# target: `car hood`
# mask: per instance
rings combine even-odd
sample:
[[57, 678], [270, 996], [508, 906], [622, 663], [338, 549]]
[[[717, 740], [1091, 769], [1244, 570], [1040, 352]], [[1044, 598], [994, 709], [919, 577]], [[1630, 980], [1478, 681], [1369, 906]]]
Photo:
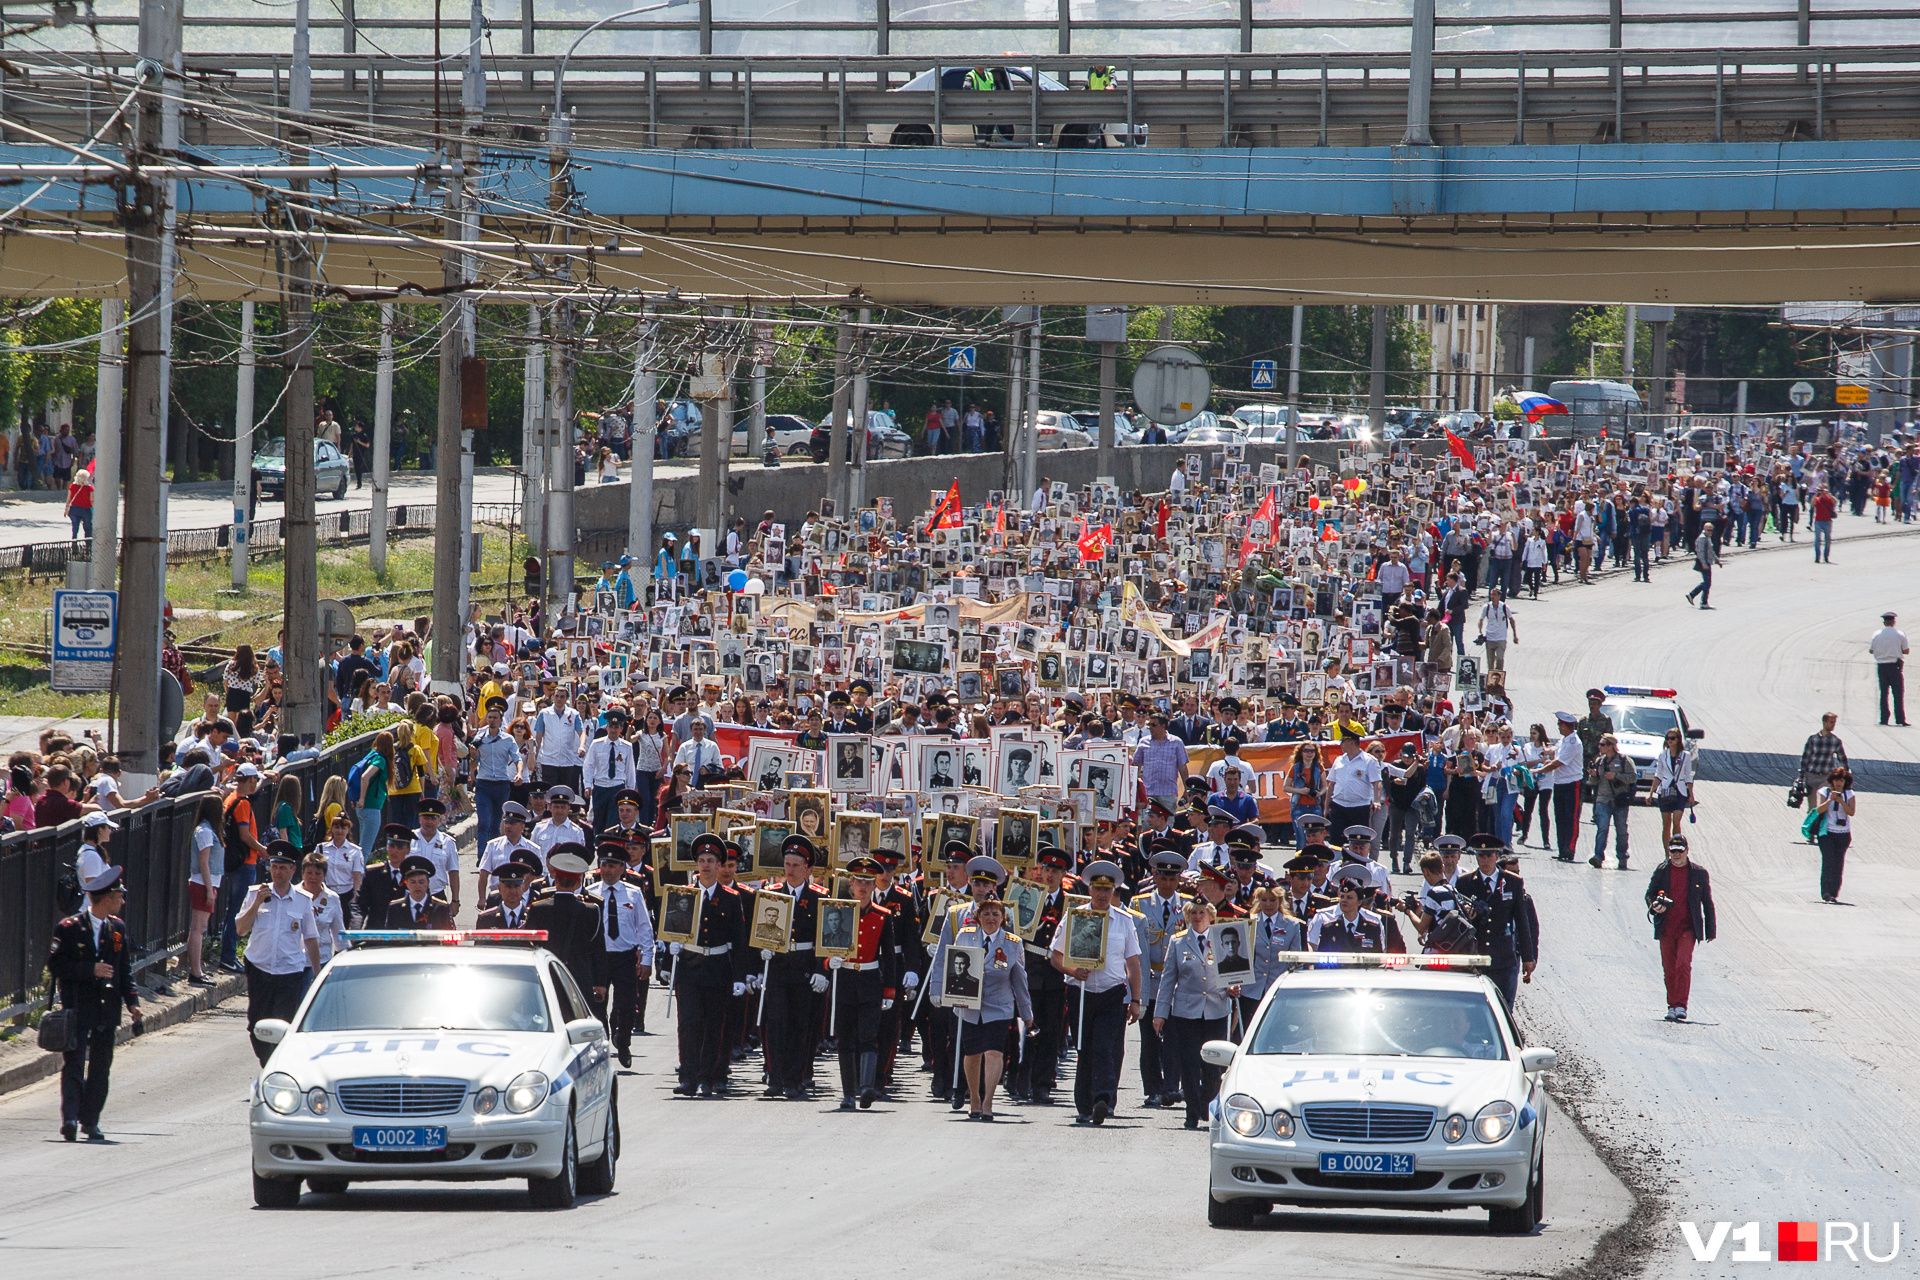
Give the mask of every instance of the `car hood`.
[[261, 456], [254, 459], [252, 466], [255, 470], [284, 470], [285, 464], [284, 456]]
[[451, 1031], [447, 1032], [350, 1032], [290, 1034], [275, 1051], [264, 1070], [291, 1073], [302, 1087], [368, 1077], [458, 1078], [480, 1085], [503, 1085], [522, 1071], [540, 1067], [561, 1038], [548, 1032]]
[[1509, 1060], [1486, 1061], [1457, 1058], [1405, 1058], [1395, 1057], [1305, 1058], [1295, 1055], [1251, 1055], [1236, 1062], [1230, 1091], [1250, 1094], [1267, 1110], [1282, 1106], [1297, 1115], [1303, 1105], [1328, 1102], [1351, 1103], [1375, 1102], [1431, 1106], [1439, 1117], [1456, 1112], [1471, 1117], [1481, 1106], [1500, 1097], [1515, 1101], [1512, 1082], [1518, 1077], [1517, 1064]]
[[1664, 738], [1647, 735], [1622, 733], [1617, 735], [1618, 745], [1622, 753], [1633, 757], [1641, 761], [1650, 761], [1664, 747]]

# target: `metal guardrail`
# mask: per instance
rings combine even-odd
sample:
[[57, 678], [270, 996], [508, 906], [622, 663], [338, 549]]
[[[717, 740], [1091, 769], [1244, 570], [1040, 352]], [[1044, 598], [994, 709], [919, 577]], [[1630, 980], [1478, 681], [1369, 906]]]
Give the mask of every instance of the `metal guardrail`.
[[[82, 841], [79, 820], [0, 836], [0, 1005], [0, 1020], [31, 1012], [47, 1002], [31, 994], [43, 981], [54, 925], [81, 906], [81, 898], [73, 870]], [[124, 912], [136, 971], [162, 963], [184, 945], [190, 921], [189, 877], [193, 869], [193, 832], [203, 791], [114, 813], [120, 827], [109, 850], [111, 861], [124, 868], [128, 893]], [[370, 732], [322, 751], [318, 757], [282, 767], [280, 774], [301, 777], [305, 794], [303, 812], [310, 813], [328, 778], [342, 776], [370, 749], [375, 735]], [[262, 787], [253, 801], [261, 831], [270, 826], [272, 794]]]

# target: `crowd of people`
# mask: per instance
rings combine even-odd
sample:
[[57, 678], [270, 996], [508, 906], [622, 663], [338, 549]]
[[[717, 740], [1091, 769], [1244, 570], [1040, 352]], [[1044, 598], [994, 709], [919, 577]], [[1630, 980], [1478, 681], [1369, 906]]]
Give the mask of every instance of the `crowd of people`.
[[[1064, 1051], [1077, 1045], [1073, 1105], [1088, 1124], [1114, 1112], [1129, 1025], [1148, 1105], [1205, 1106], [1204, 1039], [1239, 1029], [1291, 951], [1481, 950], [1510, 1003], [1540, 960], [1540, 923], [1513, 851], [1532, 837], [1572, 862], [1592, 821], [1591, 865], [1629, 867], [1627, 810], [1645, 796], [1662, 813], [1661, 863], [1647, 892], [1669, 968], [1669, 1017], [1685, 1018], [1687, 944], [1713, 936], [1712, 898], [1680, 825], [1696, 800], [1687, 743], [1670, 741], [1649, 782], [1622, 756], [1598, 688], [1579, 710], [1523, 714], [1505, 687], [1507, 656], [1522, 639], [1515, 601], [1614, 564], [1643, 579], [1662, 557], [1796, 537], [1796, 513], [1866, 468], [1904, 475], [1920, 446], [1883, 458], [1747, 441], [1734, 456], [1599, 441], [1538, 455], [1518, 441], [1299, 466], [1249, 465], [1239, 445], [1194, 449], [1160, 494], [1043, 481], [1031, 494], [933, 495], [932, 514], [899, 520], [886, 497], [859, 511], [734, 523], [711, 556], [668, 535], [654, 569], [622, 559], [548, 618], [536, 603], [472, 622], [460, 637], [462, 693], [431, 693], [429, 620], [355, 636], [330, 662], [329, 723], [360, 715], [371, 736], [315, 789], [288, 768], [314, 751], [277, 732], [280, 653], [238, 647], [173, 745], [154, 793], [122, 796], [113, 760], [93, 746], [55, 740], [13, 759], [5, 818], [35, 825], [84, 818], [80, 886], [111, 871], [111, 812], [161, 796], [206, 793], [197, 828], [188, 980], [202, 984], [215, 966], [249, 972], [251, 1019], [286, 1015], [347, 928], [451, 927], [468, 904], [505, 928], [567, 903], [592, 905], [585, 938], [556, 939], [628, 1059], [654, 981], [679, 995], [680, 1093], [714, 1096], [755, 1048], [769, 1096], [806, 1096], [823, 1045], [840, 1053], [843, 1106], [870, 1105], [915, 1051], [938, 1096], [991, 1120], [995, 1093], [1049, 1102]], [[284, 901], [310, 903], [319, 933], [256, 964], [255, 920]], [[1250, 970], [1224, 987], [1193, 970], [1213, 930], [1244, 920]], [[1850, 829], [1851, 795], [1837, 774], [1817, 797], [1826, 842]], [[1081, 957], [1067, 949], [1077, 911], [1104, 914], [1106, 944]], [[820, 932], [840, 901], [861, 902], [859, 930], [827, 947]], [[763, 933], [755, 907], [772, 894], [795, 905]], [[449, 829], [471, 810], [475, 842], [465, 859]], [[986, 983], [963, 968], [993, 956]]]

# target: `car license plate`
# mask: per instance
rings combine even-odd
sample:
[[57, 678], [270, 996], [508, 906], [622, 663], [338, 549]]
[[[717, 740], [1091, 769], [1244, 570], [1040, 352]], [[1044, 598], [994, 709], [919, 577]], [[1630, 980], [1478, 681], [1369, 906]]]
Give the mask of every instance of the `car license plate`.
[[381, 1127], [355, 1127], [353, 1131], [353, 1145], [356, 1150], [369, 1151], [408, 1151], [423, 1152], [444, 1150], [446, 1146], [446, 1128], [441, 1126], [385, 1126]]
[[1320, 1172], [1324, 1174], [1370, 1176], [1409, 1177], [1415, 1173], [1414, 1158], [1411, 1154], [1399, 1153], [1323, 1152], [1320, 1156]]

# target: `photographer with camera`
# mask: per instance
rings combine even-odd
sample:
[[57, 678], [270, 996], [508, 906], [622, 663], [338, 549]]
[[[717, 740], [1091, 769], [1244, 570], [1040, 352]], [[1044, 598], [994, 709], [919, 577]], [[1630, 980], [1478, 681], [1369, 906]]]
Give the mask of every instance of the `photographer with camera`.
[[1667, 841], [1667, 862], [1654, 871], [1645, 894], [1649, 913], [1659, 944], [1668, 1000], [1667, 1021], [1685, 1021], [1690, 990], [1692, 954], [1697, 941], [1713, 941], [1718, 930], [1707, 869], [1690, 862], [1686, 836], [1677, 834]]
[[1462, 897], [1448, 880], [1443, 859], [1437, 852], [1421, 857], [1419, 868], [1425, 882], [1419, 889], [1408, 891], [1395, 905], [1413, 924], [1424, 954], [1448, 954], [1472, 950], [1478, 936], [1474, 923], [1475, 903]]

